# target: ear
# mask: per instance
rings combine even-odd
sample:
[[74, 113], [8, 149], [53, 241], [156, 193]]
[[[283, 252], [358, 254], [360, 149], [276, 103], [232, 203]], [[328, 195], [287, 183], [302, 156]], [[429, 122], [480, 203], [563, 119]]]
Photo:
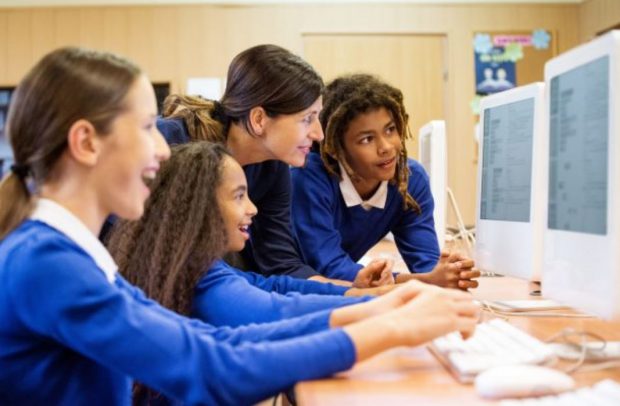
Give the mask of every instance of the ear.
[[87, 166], [94, 166], [98, 159], [101, 148], [101, 139], [98, 137], [97, 132], [92, 124], [87, 120], [81, 119], [77, 121], [70, 127], [68, 135], [68, 149], [71, 156], [74, 159], [78, 162]]
[[249, 123], [251, 128], [254, 135], [259, 136], [264, 135], [267, 122], [269, 118], [266, 113], [263, 107], [258, 106], [251, 109], [249, 113]]

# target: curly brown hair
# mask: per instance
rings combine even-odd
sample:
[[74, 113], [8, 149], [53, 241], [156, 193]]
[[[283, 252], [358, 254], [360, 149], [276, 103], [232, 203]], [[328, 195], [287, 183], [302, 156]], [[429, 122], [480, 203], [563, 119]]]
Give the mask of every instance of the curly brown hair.
[[[223, 165], [227, 156], [232, 159], [226, 149], [221, 145], [204, 141], [199, 141], [173, 147], [170, 159], [163, 164], [156, 178], [150, 186], [151, 194], [145, 205], [144, 215], [137, 221], [120, 220], [115, 223], [109, 238], [108, 248], [118, 265], [121, 273], [130, 283], [141, 288], [147, 296], [179, 314], [187, 315], [191, 313], [195, 286], [213, 262], [225, 253], [227, 238], [217, 199], [217, 188], [221, 185]], [[161, 397], [159, 393], [139, 383], [135, 383], [133, 391], [134, 404], [148, 403]]]
[[193, 291], [199, 279], [213, 262], [224, 254], [227, 241], [215, 191], [221, 182], [223, 160], [230, 155], [222, 145], [205, 142], [195, 142], [174, 147], [170, 159], [163, 164], [151, 187], [152, 193], [146, 203], [144, 215], [137, 221], [119, 220], [112, 229], [108, 247], [119, 267], [120, 272], [133, 284], [143, 289], [146, 295], [179, 314], [189, 315], [192, 308]]
[[337, 179], [342, 180], [338, 163], [342, 165], [350, 176], [354, 178], [355, 174], [345, 157], [344, 136], [351, 122], [360, 115], [383, 108], [389, 112], [393, 119], [402, 143], [402, 148], [397, 164], [396, 172], [390, 183], [396, 185], [403, 198], [405, 210], [412, 209], [417, 213], [421, 212], [419, 204], [408, 192], [409, 169], [407, 163], [407, 153], [405, 141], [412, 137], [408, 125], [408, 115], [404, 105], [402, 92], [374, 76], [366, 74], [354, 74], [338, 77], [326, 86], [323, 96], [323, 109], [320, 115], [320, 120], [324, 130], [324, 138], [320, 145], [320, 154], [328, 172]]

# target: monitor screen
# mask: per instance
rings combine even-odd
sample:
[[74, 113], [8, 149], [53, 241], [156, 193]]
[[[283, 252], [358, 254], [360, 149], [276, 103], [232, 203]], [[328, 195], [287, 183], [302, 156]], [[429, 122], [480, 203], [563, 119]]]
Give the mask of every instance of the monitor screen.
[[530, 222], [530, 209], [534, 120], [534, 97], [486, 109], [484, 112], [480, 207], [480, 218], [486, 220], [498, 220], [503, 221]]
[[549, 229], [606, 235], [607, 231], [608, 138], [609, 92], [609, 56], [604, 56], [552, 78], [550, 82], [550, 124], [548, 225]]

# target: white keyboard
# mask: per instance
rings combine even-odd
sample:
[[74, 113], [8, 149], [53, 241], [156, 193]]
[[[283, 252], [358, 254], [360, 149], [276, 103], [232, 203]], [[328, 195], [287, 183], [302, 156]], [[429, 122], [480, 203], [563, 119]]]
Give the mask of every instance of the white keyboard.
[[455, 332], [435, 339], [428, 347], [437, 357], [455, 376], [460, 382], [467, 383], [472, 382], [477, 374], [488, 369], [496, 366], [514, 364], [543, 364], [555, 358], [554, 353], [551, 347], [507, 322], [500, 319], [494, 319], [478, 325], [473, 336], [467, 340], [463, 340], [459, 333]]
[[610, 379], [606, 379], [597, 383], [593, 386], [567, 392], [557, 395], [523, 399], [502, 401], [500, 406], [579, 406], [583, 405], [594, 406], [615, 406], [620, 405], [620, 384]]

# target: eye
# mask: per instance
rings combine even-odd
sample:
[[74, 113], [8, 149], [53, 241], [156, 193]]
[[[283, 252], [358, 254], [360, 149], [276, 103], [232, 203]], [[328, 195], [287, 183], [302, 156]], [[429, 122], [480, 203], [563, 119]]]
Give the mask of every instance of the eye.
[[310, 114], [310, 115], [303, 118], [302, 121], [304, 124], [309, 125], [311, 124], [314, 119], [314, 114]]
[[234, 199], [237, 201], [241, 201], [243, 200], [245, 196], [245, 192], [240, 192], [236, 194], [235, 193]]
[[361, 144], [367, 144], [371, 143], [374, 138], [373, 136], [369, 135], [370, 136], [365, 136], [359, 139], [358, 143]]
[[397, 129], [395, 125], [392, 125], [387, 128], [386, 129], [386, 134], [391, 135], [397, 132]]

